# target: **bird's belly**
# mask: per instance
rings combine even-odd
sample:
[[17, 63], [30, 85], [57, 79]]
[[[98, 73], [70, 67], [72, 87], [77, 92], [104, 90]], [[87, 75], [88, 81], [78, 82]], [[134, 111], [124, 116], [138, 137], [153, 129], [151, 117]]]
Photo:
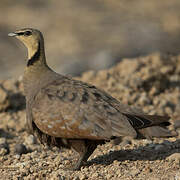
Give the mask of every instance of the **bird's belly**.
[[38, 121], [34, 120], [35, 123], [38, 128], [44, 133], [50, 136], [63, 138], [74, 139], [101, 139], [103, 138], [98, 136], [93, 132], [92, 132], [91, 128], [85, 127], [83, 128], [81, 124], [80, 125], [78, 121], [74, 121], [74, 123], [73, 124], [71, 120], [71, 124], [68, 125], [66, 122], [66, 125], [63, 121], [59, 120], [54, 120], [48, 119], [50, 120]]

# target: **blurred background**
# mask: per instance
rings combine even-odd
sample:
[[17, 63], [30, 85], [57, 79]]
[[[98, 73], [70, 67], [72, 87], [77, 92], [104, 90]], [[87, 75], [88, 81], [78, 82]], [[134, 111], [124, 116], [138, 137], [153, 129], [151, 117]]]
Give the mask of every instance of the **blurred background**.
[[47, 60], [49, 65], [59, 73], [75, 75], [80, 75], [83, 71], [103, 69], [109, 67], [118, 62], [123, 58], [128, 57], [136, 57], [154, 52], [171, 53], [178, 54], [180, 50], [180, 0], [150, 0], [146, 1], [142, 0], [80, 0], [61, 0], [57, 1], [49, 0], [19, 0], [15, 1], [9, 0], [0, 0], [0, 79], [15, 77], [21, 75], [26, 64], [27, 52], [22, 44], [18, 40], [8, 37], [7, 34], [20, 28], [31, 27], [41, 30], [44, 33]]

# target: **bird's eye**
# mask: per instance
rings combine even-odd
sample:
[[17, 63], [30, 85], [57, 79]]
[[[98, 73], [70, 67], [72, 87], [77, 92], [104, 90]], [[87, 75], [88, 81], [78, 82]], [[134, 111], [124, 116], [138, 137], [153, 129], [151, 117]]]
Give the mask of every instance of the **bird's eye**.
[[26, 31], [25, 33], [24, 31], [24, 36], [29, 36], [33, 33], [30, 31]]

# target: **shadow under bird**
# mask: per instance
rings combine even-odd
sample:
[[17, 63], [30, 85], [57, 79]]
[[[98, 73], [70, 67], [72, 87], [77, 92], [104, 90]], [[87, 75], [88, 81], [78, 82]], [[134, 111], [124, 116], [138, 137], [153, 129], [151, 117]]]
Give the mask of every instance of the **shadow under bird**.
[[28, 54], [27, 65], [24, 72], [23, 80], [24, 90], [26, 98], [26, 119], [29, 132], [37, 136], [41, 143], [53, 146], [71, 148], [79, 153], [79, 159], [74, 168], [75, 170], [79, 170], [86, 162], [98, 145], [103, 144], [107, 141], [118, 138], [120, 139], [124, 137], [136, 138], [141, 137], [141, 138], [164, 137], [174, 136], [175, 134], [164, 127], [170, 125], [169, 121], [169, 117], [153, 115], [148, 115], [138, 111], [126, 105], [122, 104], [104, 91], [97, 88], [93, 85], [64, 76], [55, 72], [47, 65], [44, 48], [44, 41], [42, 33], [38, 30], [30, 28], [26, 28], [7, 34], [10, 36], [14, 36], [25, 44], [28, 50]]

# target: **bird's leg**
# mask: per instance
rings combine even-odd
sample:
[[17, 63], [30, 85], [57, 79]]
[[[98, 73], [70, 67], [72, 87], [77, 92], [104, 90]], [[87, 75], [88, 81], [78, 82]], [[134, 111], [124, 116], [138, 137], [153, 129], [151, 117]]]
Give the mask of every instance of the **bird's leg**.
[[80, 154], [80, 157], [78, 161], [74, 167], [74, 170], [79, 170], [81, 167], [82, 166], [86, 163], [88, 159], [94, 151], [95, 150], [97, 146], [93, 146], [88, 149], [88, 147], [87, 147], [85, 152], [82, 154]]
[[87, 140], [73, 140], [72, 139], [71, 144], [72, 149], [73, 149], [77, 152], [78, 152], [80, 157], [79, 159], [75, 165], [73, 169], [74, 170], [78, 170], [80, 169], [82, 165], [84, 165], [92, 153], [93, 153], [97, 146], [96, 142], [94, 142]]

